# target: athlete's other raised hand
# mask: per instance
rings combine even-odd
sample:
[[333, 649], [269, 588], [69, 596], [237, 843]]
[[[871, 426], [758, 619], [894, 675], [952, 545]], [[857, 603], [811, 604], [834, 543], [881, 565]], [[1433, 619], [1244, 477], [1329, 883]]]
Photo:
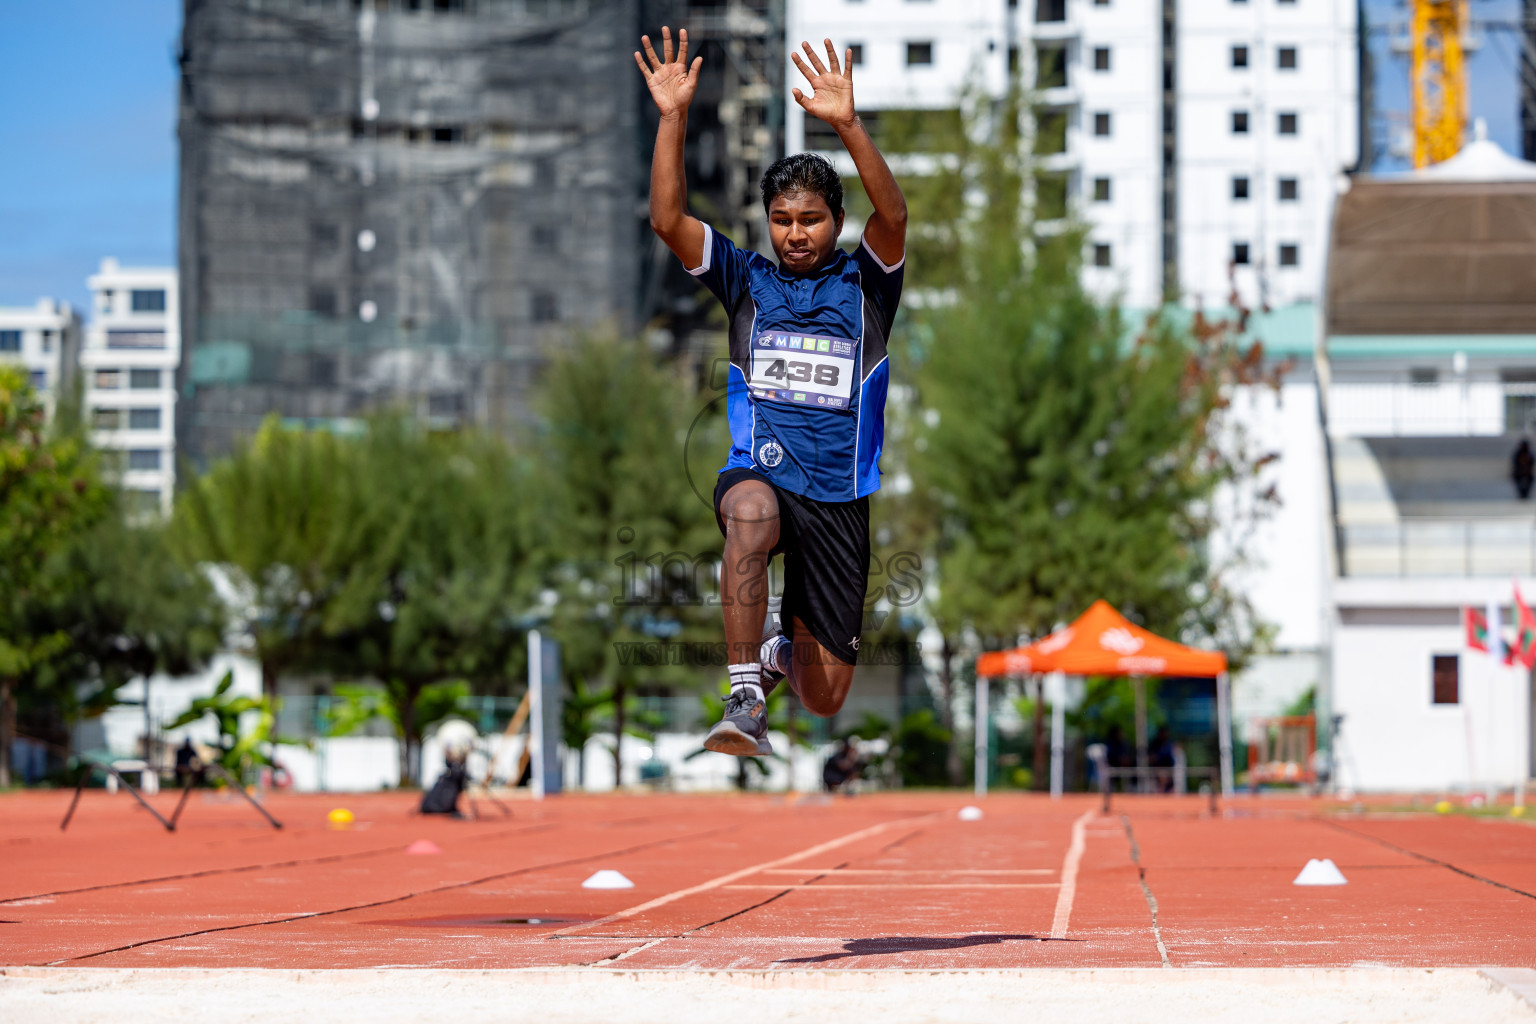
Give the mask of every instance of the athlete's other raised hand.
[[843, 62], [839, 63], [832, 40], [825, 39], [826, 65], [807, 41], [801, 43], [805, 58], [798, 52], [791, 53], [794, 61], [815, 93], [807, 98], [798, 87], [792, 90], [793, 97], [806, 112], [824, 121], [836, 131], [853, 160], [874, 211], [864, 225], [863, 240], [884, 266], [895, 268], [904, 259], [907, 212], [904, 197], [886, 162], [858, 117], [854, 102], [852, 78], [852, 49], [845, 50]]
[[645, 78], [652, 97], [663, 117], [674, 117], [686, 113], [694, 95], [703, 56], [695, 57], [690, 68], [687, 61], [688, 41], [686, 29], [680, 29], [676, 59], [673, 58], [673, 44], [669, 26], [662, 29], [663, 43], [663, 56], [659, 60], [648, 36], [642, 35], [643, 55], [639, 50], [634, 53], [635, 60]]
[[634, 55], [660, 113], [652, 165], [649, 211], [652, 229], [690, 270], [702, 266], [707, 235], [704, 225], [687, 212], [687, 191], [683, 161], [688, 109], [696, 90], [702, 57], [695, 57], [691, 65], [687, 63], [688, 41], [686, 30], [680, 30], [677, 55], [675, 61], [670, 29], [663, 26], [663, 57], [658, 59], [648, 36], [642, 36], [645, 57], [637, 50]]
[[791, 53], [796, 66], [806, 78], [814, 94], [808, 97], [798, 88], [791, 89], [794, 99], [809, 113], [837, 129], [851, 125], [855, 117], [852, 77], [852, 49], [845, 50], [843, 61], [840, 65], [833, 42], [829, 38], [824, 40], [827, 62], [825, 66], [810, 44], [804, 40], [801, 45], [809, 62], [809, 67], [798, 51]]

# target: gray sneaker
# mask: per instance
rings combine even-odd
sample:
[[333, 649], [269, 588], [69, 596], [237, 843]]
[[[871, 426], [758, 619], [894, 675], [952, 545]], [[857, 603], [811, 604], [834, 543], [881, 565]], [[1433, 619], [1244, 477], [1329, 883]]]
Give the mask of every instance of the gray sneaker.
[[705, 749], [741, 757], [772, 755], [772, 748], [767, 738], [768, 725], [766, 703], [744, 688], [732, 692], [726, 701], [723, 719], [713, 727], [704, 742]]

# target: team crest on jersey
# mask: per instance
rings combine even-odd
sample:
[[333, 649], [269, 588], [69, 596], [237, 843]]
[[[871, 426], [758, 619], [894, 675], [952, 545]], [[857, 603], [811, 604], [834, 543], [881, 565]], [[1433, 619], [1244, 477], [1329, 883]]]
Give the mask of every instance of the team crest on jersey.
[[773, 468], [780, 464], [785, 456], [782, 447], [776, 442], [770, 441], [763, 444], [758, 451], [758, 462], [766, 467]]

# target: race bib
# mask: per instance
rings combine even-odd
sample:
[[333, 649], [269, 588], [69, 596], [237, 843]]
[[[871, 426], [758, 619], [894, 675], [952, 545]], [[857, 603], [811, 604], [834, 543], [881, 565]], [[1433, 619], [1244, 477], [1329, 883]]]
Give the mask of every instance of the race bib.
[[759, 334], [752, 343], [749, 388], [754, 397], [767, 400], [837, 409], [849, 409], [857, 372], [857, 364], [854, 343], [846, 339], [800, 335], [784, 332], [770, 331]]

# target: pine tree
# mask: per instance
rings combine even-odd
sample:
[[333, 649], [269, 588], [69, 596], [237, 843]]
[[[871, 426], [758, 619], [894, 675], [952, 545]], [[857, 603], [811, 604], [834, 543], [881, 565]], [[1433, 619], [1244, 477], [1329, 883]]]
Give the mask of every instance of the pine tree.
[[44, 406], [21, 366], [0, 365], [0, 788], [11, 784], [11, 745], [15, 735], [18, 681], [67, 649], [69, 636], [51, 624], [37, 622], [37, 604], [43, 598], [48, 564], [61, 550], [99, 519], [105, 508], [108, 493], [100, 481], [95, 460], [81, 437], [70, 432], [50, 432]]

